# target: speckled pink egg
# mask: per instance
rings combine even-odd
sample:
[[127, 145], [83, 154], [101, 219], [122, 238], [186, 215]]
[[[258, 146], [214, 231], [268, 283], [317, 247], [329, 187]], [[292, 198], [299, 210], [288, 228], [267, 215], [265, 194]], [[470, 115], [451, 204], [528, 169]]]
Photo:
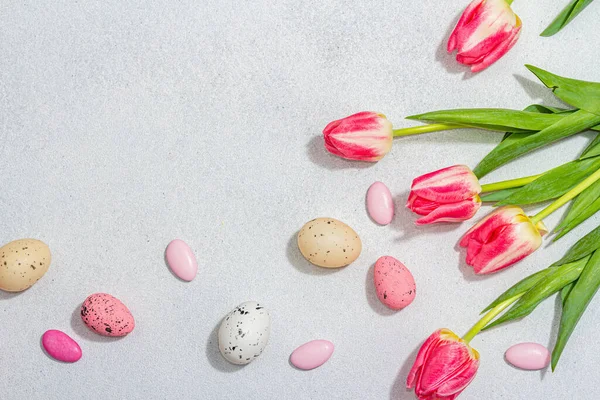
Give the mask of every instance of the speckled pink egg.
[[392, 256], [383, 256], [378, 259], [374, 268], [374, 282], [378, 298], [386, 306], [394, 310], [400, 310], [411, 304], [416, 295], [416, 285], [413, 276], [406, 266]]
[[81, 310], [81, 317], [85, 325], [93, 331], [101, 335], [115, 337], [128, 335], [134, 329], [135, 323], [133, 316], [127, 307], [118, 299], [106, 293], [97, 293], [89, 296], [82, 305]]

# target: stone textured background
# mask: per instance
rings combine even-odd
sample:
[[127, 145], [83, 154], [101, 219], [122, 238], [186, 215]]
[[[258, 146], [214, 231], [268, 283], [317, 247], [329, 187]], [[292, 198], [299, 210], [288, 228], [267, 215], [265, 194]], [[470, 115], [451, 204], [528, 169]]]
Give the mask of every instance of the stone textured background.
[[[504, 107], [520, 109], [533, 102], [560, 104], [522, 65], [528, 62], [562, 75], [598, 81], [599, 4], [594, 3], [565, 30], [551, 39], [537, 36], [568, 1], [515, 1], [514, 8], [525, 23], [520, 43], [505, 57], [483, 73], [472, 75], [445, 53], [445, 40], [467, 2], [446, 0], [398, 1], [162, 1], [37, 1], [2, 2], [0, 9], [0, 243], [28, 236], [48, 242], [54, 257], [49, 273], [31, 289], [18, 295], [0, 294], [0, 398], [5, 399], [413, 399], [402, 387], [418, 346], [433, 331], [444, 326], [464, 334], [487, 303], [519, 278], [548, 265], [598, 222], [598, 217], [509, 270], [485, 279], [473, 276], [455, 245], [470, 224], [417, 228], [403, 205], [413, 176], [459, 162], [472, 166], [501, 139], [497, 133], [464, 130], [396, 140], [392, 153], [376, 165], [353, 164], [326, 154], [319, 134], [328, 121], [362, 110], [383, 111], [398, 127], [413, 125], [402, 117], [435, 109], [462, 107]], [[503, 353], [511, 345], [524, 340], [552, 344], [556, 333], [555, 300], [547, 300], [527, 319], [483, 334], [472, 342], [482, 355], [480, 372], [461, 399], [583, 399], [596, 392], [600, 298], [595, 299], [580, 323], [555, 373], [521, 372], [504, 363]], [[257, 299], [270, 309], [273, 323], [270, 343], [260, 358], [244, 368], [227, 364], [218, 353], [215, 333], [221, 318], [240, 302]], [[336, 271], [320, 269], [305, 262], [295, 246], [295, 233], [306, 221], [319, 216], [335, 217], [351, 225], [363, 238], [364, 252], [352, 266]], [[119, 341], [95, 336], [82, 325], [77, 310], [87, 295], [98, 291], [111, 293], [130, 307], [138, 325], [131, 335]], [[392, 255], [407, 264], [417, 281], [417, 299], [408, 309], [392, 314], [377, 301], [371, 282], [373, 264], [380, 255]], [[538, 173], [575, 157], [593, 136], [585, 134], [535, 153], [491, 174], [485, 182]], [[171, 274], [162, 259], [167, 243], [178, 236], [192, 246], [199, 261], [199, 275], [193, 283], [182, 283]], [[389, 227], [376, 226], [366, 215], [364, 201], [367, 187], [376, 179], [387, 183], [397, 200], [397, 217]], [[83, 347], [84, 358], [73, 366], [54, 362], [39, 348], [42, 332], [54, 328], [70, 333]], [[289, 365], [288, 356], [298, 345], [318, 337], [333, 341], [337, 351], [321, 369], [302, 373]], [[559, 214], [546, 221], [553, 228]]]

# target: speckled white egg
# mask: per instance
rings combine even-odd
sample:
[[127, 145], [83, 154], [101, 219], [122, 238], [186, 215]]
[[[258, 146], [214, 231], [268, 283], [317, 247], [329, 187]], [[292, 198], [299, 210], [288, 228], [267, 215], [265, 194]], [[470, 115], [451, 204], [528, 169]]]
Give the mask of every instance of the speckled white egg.
[[248, 364], [260, 355], [266, 346], [269, 338], [271, 325], [269, 313], [263, 306], [258, 303], [253, 301], [249, 301], [241, 304], [232, 311], [223, 319], [218, 332], [219, 349], [223, 357], [228, 361], [234, 364], [243, 365]]
[[0, 248], [0, 289], [9, 292], [18, 292], [26, 290], [39, 280], [48, 270], [51, 260], [51, 255], [49, 247], [44, 243], [35, 239], [19, 239], [6, 244]]

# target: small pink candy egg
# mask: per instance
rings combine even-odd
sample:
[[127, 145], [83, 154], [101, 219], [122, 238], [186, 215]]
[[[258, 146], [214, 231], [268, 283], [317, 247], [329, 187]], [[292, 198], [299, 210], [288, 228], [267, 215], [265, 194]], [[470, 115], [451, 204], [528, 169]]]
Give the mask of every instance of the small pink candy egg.
[[326, 340], [314, 340], [302, 345], [292, 352], [290, 358], [290, 362], [296, 367], [303, 370], [308, 370], [316, 368], [327, 362], [333, 353], [334, 349], [334, 344]]
[[377, 295], [380, 301], [388, 307], [394, 310], [399, 310], [404, 308], [411, 304], [416, 295], [416, 285], [413, 276], [406, 266], [392, 256], [383, 256], [378, 259], [374, 268], [374, 282]]
[[133, 316], [127, 307], [118, 299], [106, 293], [97, 293], [89, 296], [83, 303], [81, 309], [81, 318], [86, 326], [99, 335], [116, 337], [128, 335], [135, 328], [135, 322]]
[[71, 363], [78, 361], [82, 356], [82, 351], [78, 343], [62, 331], [56, 330], [47, 330], [42, 337], [42, 345], [47, 353], [56, 360]]
[[166, 259], [169, 266], [175, 275], [185, 281], [191, 281], [196, 277], [198, 268], [196, 257], [190, 247], [183, 241], [179, 239], [175, 239], [168, 244], [166, 251]]
[[546, 347], [540, 344], [528, 342], [520, 343], [512, 346], [506, 351], [505, 356], [506, 360], [515, 367], [526, 370], [538, 370], [546, 368], [549, 364], [551, 360], [550, 352]]
[[379, 181], [374, 183], [369, 187], [366, 200], [367, 206], [367, 210], [371, 218], [377, 223], [381, 225], [387, 225], [392, 221], [394, 214], [394, 205], [392, 196], [390, 191], [386, 185]]

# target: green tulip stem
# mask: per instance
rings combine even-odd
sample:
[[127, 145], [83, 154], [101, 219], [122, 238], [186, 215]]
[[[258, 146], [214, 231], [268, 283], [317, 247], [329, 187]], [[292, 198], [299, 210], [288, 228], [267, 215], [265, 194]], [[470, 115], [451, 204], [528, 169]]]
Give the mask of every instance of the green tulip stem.
[[532, 217], [531, 216], [531, 220], [534, 225], [548, 216], [561, 207], [574, 198], [590, 186], [600, 179], [600, 168], [598, 170], [575, 186], [575, 187], [556, 200], [548, 206]]
[[522, 293], [508, 299], [494, 307], [481, 318], [462, 338], [464, 342], [468, 344], [482, 329], [498, 315], [517, 300], [525, 293]]
[[520, 187], [530, 183], [538, 178], [543, 175], [542, 174], [531, 176], [516, 179], [487, 184], [481, 185], [482, 193], [497, 191], [507, 189]]
[[505, 0], [508, 4], [509, 6], [512, 5], [512, 4], [514, 0]]
[[453, 124], [430, 124], [419, 126], [406, 128], [396, 129], [393, 130], [393, 137], [407, 136], [439, 131], [455, 129], [464, 128], [466, 127], [464, 126]]

